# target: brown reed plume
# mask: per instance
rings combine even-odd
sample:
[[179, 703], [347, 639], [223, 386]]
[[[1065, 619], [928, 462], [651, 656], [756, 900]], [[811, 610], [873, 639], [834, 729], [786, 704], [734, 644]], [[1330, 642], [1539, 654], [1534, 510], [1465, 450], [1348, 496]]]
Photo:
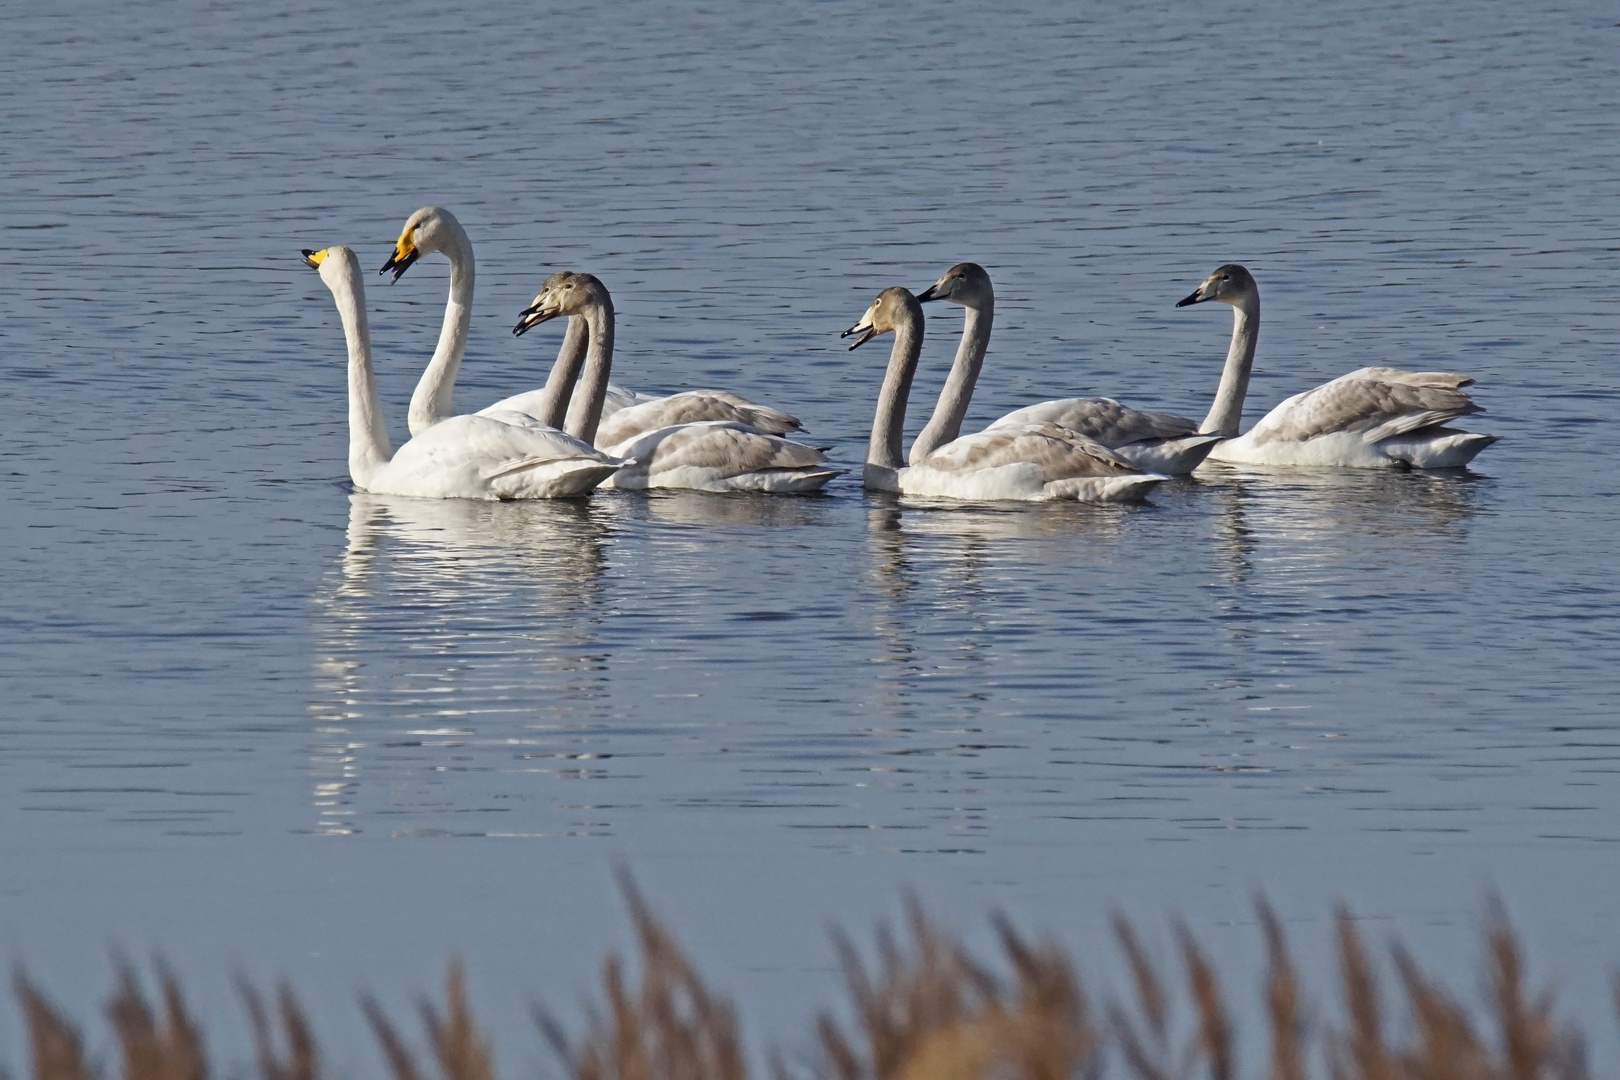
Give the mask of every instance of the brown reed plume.
[[[464, 972], [458, 959], [452, 958], [447, 965], [445, 1007], [442, 1013], [426, 998], [419, 1003], [419, 1013], [431, 1047], [433, 1059], [443, 1080], [494, 1080], [493, 1057], [486, 1037], [473, 1018], [466, 997]], [[366, 1016], [381, 1046], [394, 1080], [423, 1080], [424, 1073], [416, 1058], [374, 998], [367, 996], [361, 1000]]]
[[[1213, 966], [1184, 922], [1172, 925], [1180, 977], [1166, 979], [1125, 917], [1115, 916], [1115, 932], [1131, 975], [1132, 1003], [1110, 1003], [1107, 1030], [1100, 1030], [1073, 959], [1051, 939], [1027, 940], [997, 917], [1003, 976], [976, 960], [959, 940], [931, 923], [917, 899], [907, 898], [904, 934], [880, 926], [870, 965], [845, 935], [834, 936], [852, 1010], [847, 1028], [825, 1013], [817, 1020], [816, 1080], [1095, 1080], [1103, 1074], [1105, 1043], [1119, 1047], [1120, 1073], [1140, 1080], [1233, 1080], [1241, 1074], [1235, 1054], [1232, 1013]], [[1583, 1042], [1557, 1019], [1551, 993], [1529, 991], [1521, 949], [1500, 904], [1493, 902], [1487, 924], [1483, 1008], [1474, 1011], [1421, 968], [1398, 942], [1388, 954], [1400, 1005], [1387, 1009], [1379, 975], [1352, 915], [1341, 906], [1335, 924], [1342, 1012], [1314, 1022], [1279, 918], [1262, 900], [1256, 904], [1267, 956], [1262, 1013], [1270, 1034], [1269, 1080], [1587, 1080]], [[569, 1080], [748, 1080], [747, 1060], [733, 1003], [709, 987], [626, 875], [620, 879], [636, 933], [640, 974], [633, 980], [615, 952], [603, 962], [601, 1002], [587, 1004], [584, 1030], [575, 1037], [548, 1014], [537, 1017]], [[116, 991], [106, 1009], [117, 1039], [121, 1080], [209, 1080], [203, 1038], [171, 971], [157, 963], [158, 1007], [149, 1004], [133, 967], [118, 962]], [[418, 1057], [373, 999], [361, 1002], [394, 1080], [496, 1080], [489, 1041], [471, 1014], [461, 965], [450, 961], [443, 1007], [424, 1000], [418, 1008], [431, 1053]], [[240, 978], [260, 1080], [323, 1080], [321, 1060], [310, 1025], [288, 986], [279, 985], [273, 1004]], [[18, 968], [12, 979], [28, 1039], [32, 1080], [101, 1080], [76, 1028]]]
[[901, 943], [887, 925], [878, 928], [876, 970], [870, 973], [849, 939], [838, 933], [835, 943], [855, 1013], [856, 1033], [848, 1034], [826, 1013], [816, 1022], [824, 1073], [836, 1080], [972, 1080], [1000, 1076], [1044, 1080], [1062, 1080], [1096, 1072], [1098, 1039], [1080, 977], [1066, 953], [1049, 938], [1029, 944], [1001, 917], [995, 925], [1014, 978], [1007, 984], [972, 960], [960, 942], [932, 924], [915, 897], [907, 897], [906, 914], [909, 942]]
[[[1116, 1001], [1109, 1006], [1109, 1019], [1129, 1070], [1142, 1080], [1181, 1080], [1192, 1075], [1201, 1061], [1207, 1063], [1211, 1080], [1233, 1080], [1235, 1066], [1230, 1022], [1218, 978], [1185, 922], [1175, 923], [1175, 932], [1196, 1014], [1196, 1030], [1178, 1050], [1171, 1043], [1171, 1003], [1162, 980], [1129, 920], [1116, 912], [1113, 922], [1116, 937], [1131, 971], [1138, 1018]], [[1272, 1017], [1296, 1011], [1297, 998], [1268, 998]], [[1286, 971], [1286, 954], [1273, 954], [1273, 972]]]
[[605, 1004], [587, 1003], [585, 1033], [572, 1039], [552, 1015], [537, 1009], [534, 1018], [562, 1062], [570, 1080], [747, 1080], [747, 1065], [735, 1008], [729, 999], [709, 988], [647, 903], [628, 873], [621, 872], [618, 879], [632, 918], [640, 951], [641, 976], [633, 988], [626, 979], [624, 961], [611, 950], [603, 962], [602, 979]]
[[[318, 1049], [305, 1015], [289, 985], [283, 981], [278, 987], [276, 997], [276, 1013], [274, 1018], [256, 987], [243, 976], [238, 976], [237, 985], [248, 1013], [254, 1041], [256, 1061], [261, 1080], [320, 1080], [321, 1067]], [[280, 1023], [279, 1038], [276, 1022], [278, 1018]]]
[[29, 1039], [31, 1075], [35, 1080], [90, 1080], [93, 1073], [86, 1062], [79, 1033], [29, 980], [19, 965], [14, 969], [13, 984]]
[[176, 977], [161, 960], [155, 963], [163, 1010], [161, 1016], [146, 1003], [135, 968], [123, 960], [118, 965], [118, 988], [107, 1008], [121, 1048], [124, 1080], [208, 1080], [207, 1059], [200, 1031], [187, 1010]]

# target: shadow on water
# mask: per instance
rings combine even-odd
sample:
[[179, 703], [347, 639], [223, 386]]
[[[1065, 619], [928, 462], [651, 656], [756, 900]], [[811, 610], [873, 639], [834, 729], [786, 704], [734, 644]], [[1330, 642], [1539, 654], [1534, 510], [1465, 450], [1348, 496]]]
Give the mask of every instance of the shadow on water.
[[313, 765], [316, 832], [351, 833], [366, 755], [423, 759], [481, 739], [480, 728], [557, 727], [590, 713], [591, 704], [604, 695], [606, 678], [595, 635], [609, 527], [605, 513], [585, 501], [480, 502], [465, 500], [425, 500], [354, 494], [344, 553], [317, 597]]

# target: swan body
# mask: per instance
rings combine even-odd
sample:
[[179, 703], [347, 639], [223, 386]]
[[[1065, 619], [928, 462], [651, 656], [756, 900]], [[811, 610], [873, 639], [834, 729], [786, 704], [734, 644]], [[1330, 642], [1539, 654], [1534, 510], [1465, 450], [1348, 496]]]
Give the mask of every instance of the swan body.
[[[1144, 473], [1093, 439], [1051, 423], [1011, 425], [966, 436], [956, 436], [976, 382], [979, 367], [954, 366], [931, 419], [914, 444], [908, 464], [901, 454], [905, 410], [922, 343], [924, 325], [920, 301], [904, 288], [894, 286], [880, 294], [860, 320], [843, 335], [859, 335], [851, 350], [882, 333], [896, 333], [873, 425], [863, 479], [865, 488], [908, 495], [980, 501], [1012, 500], [1035, 501], [1138, 502], [1166, 476]], [[946, 434], [946, 441], [930, 446]]]
[[1456, 374], [1371, 367], [1354, 371], [1280, 403], [1243, 436], [1222, 443], [1211, 456], [1213, 460], [1275, 466], [1398, 467], [1443, 468], [1464, 466], [1497, 437], [1449, 428], [1446, 422], [1483, 411], [1460, 390], [1473, 380]]
[[371, 494], [498, 500], [568, 497], [585, 493], [618, 470], [621, 463], [583, 442], [520, 414], [452, 416], [429, 427], [394, 452], [389, 442], [374, 379], [369, 331], [358, 259], [346, 246], [304, 252], [306, 264], [316, 268], [333, 295], [344, 327], [348, 353], [350, 433], [349, 467], [356, 489]]
[[801, 425], [797, 418], [724, 391], [689, 391], [633, 403], [609, 412], [605, 409], [597, 434], [597, 445], [604, 447], [619, 444], [646, 432], [675, 425], [708, 421], [724, 421], [742, 424], [764, 433], [779, 436], [798, 430]]
[[1297, 467], [1408, 468], [1453, 468], [1465, 466], [1498, 437], [1448, 428], [1449, 422], [1485, 411], [1463, 391], [1474, 382], [1466, 375], [1443, 372], [1416, 372], [1384, 367], [1364, 367], [1282, 401], [1241, 437], [1238, 432], [1257, 341], [1259, 318], [1259, 290], [1247, 268], [1229, 263], [1215, 271], [1177, 307], [1209, 301], [1225, 302], [1234, 308], [1233, 337], [1215, 400], [1202, 429], [1224, 437], [1208, 459], [1228, 463]]
[[[609, 486], [625, 490], [686, 489], [707, 491], [802, 492], [818, 490], [843, 470], [828, 468], [823, 450], [756, 429], [741, 418], [758, 413], [798, 421], [722, 392], [693, 392], [632, 405], [603, 420], [614, 335], [614, 315], [611, 297], [604, 285], [591, 274], [553, 275], [513, 329], [517, 335], [558, 316], [582, 317], [589, 329], [589, 350], [576, 399], [569, 405], [568, 433], [601, 446], [609, 439], [618, 439], [607, 451], [613, 457], [630, 456], [625, 474], [615, 473]], [[732, 415], [703, 419], [703, 409], [724, 405]], [[693, 419], [640, 428], [661, 416]], [[628, 423], [613, 423], [625, 413], [645, 413]]]
[[1196, 422], [1173, 414], [1136, 409], [1109, 398], [1072, 398], [1046, 401], [1012, 411], [988, 425], [988, 430], [1046, 422], [1084, 434], [1114, 451], [1116, 455], [1146, 471], [1187, 476], [1209, 456], [1221, 438], [1200, 433]]
[[[1108, 398], [1071, 398], [1041, 402], [1010, 413], [991, 423], [987, 430], [1053, 424], [1074, 431], [1112, 450], [1119, 457], [1147, 472], [1181, 475], [1190, 474], [1210, 452], [1220, 438], [1200, 433], [1197, 422], [1170, 414], [1135, 409]], [[978, 264], [967, 262], [952, 266], [940, 279], [916, 297], [921, 302], [943, 300], [963, 306], [967, 311], [957, 355], [947, 386], [960, 379], [975, 380], [987, 349], [993, 320], [994, 292], [988, 273]], [[921, 433], [911, 452], [912, 464], [958, 433], [950, 428], [934, 429], [932, 424]]]
[[843, 471], [825, 467], [826, 455], [815, 447], [760, 432], [750, 426], [736, 421], [701, 421], [673, 425], [638, 434], [606, 451], [613, 456], [628, 456], [627, 466], [603, 485], [621, 490], [682, 489], [716, 492], [738, 491], [800, 493], [818, 490]]

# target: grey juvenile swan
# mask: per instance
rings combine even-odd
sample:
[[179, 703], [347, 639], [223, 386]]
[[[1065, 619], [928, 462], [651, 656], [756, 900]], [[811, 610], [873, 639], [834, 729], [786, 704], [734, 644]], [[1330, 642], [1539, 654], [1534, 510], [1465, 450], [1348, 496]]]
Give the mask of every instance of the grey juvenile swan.
[[897, 286], [884, 290], [845, 336], [858, 335], [851, 350], [882, 333], [896, 333], [874, 418], [863, 479], [865, 488], [904, 494], [973, 500], [1136, 502], [1166, 476], [1144, 473], [1097, 442], [1071, 430], [1044, 422], [953, 438], [967, 410], [978, 371], [953, 370], [929, 422], [913, 447], [909, 465], [902, 452], [905, 411], [923, 340], [924, 320], [920, 302], [908, 290]]
[[[634, 490], [669, 488], [714, 491], [801, 492], [818, 490], [842, 471], [827, 467], [823, 451], [758, 429], [738, 419], [710, 419], [666, 424], [650, 430], [635, 431], [606, 451], [612, 457], [630, 459], [606, 486]], [[550, 276], [532, 305], [522, 311], [512, 333], [521, 335], [537, 325], [559, 316], [582, 317], [589, 327], [589, 347], [577, 399], [569, 411], [568, 432], [585, 441], [607, 446], [600, 422], [610, 374], [614, 334], [614, 311], [610, 294], [601, 281], [589, 274], [564, 272]]]
[[1441, 468], [1464, 466], [1498, 437], [1448, 428], [1446, 423], [1482, 411], [1462, 389], [1474, 381], [1465, 375], [1442, 372], [1414, 372], [1382, 367], [1361, 368], [1279, 403], [1245, 434], [1239, 435], [1241, 414], [1255, 355], [1260, 311], [1258, 288], [1249, 270], [1238, 264], [1225, 264], [1213, 272], [1178, 307], [1210, 301], [1226, 303], [1234, 308], [1234, 326], [1226, 364], [1203, 430], [1224, 438], [1209, 456], [1214, 461], [1279, 466], [1396, 467]]
[[[1144, 471], [1174, 475], [1188, 475], [1204, 460], [1219, 439], [1200, 432], [1197, 422], [1171, 414], [1135, 409], [1109, 398], [1071, 398], [1045, 401], [1013, 411], [990, 424], [987, 430], [1051, 423], [1073, 430], [1099, 443]], [[965, 262], [951, 267], [941, 278], [916, 297], [921, 302], [943, 300], [963, 306], [966, 310], [961, 340], [949, 378], [950, 384], [976, 379], [988, 347], [994, 310], [994, 291], [988, 273], [977, 263]], [[954, 426], [935, 430], [932, 423], [919, 436], [911, 451], [912, 462], [958, 434]]]

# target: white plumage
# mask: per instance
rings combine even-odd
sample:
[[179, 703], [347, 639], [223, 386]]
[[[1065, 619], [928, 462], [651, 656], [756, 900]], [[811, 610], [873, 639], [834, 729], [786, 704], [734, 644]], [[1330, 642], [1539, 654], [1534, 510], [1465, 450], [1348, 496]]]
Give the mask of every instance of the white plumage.
[[511, 499], [568, 497], [585, 493], [619, 469], [621, 462], [580, 441], [519, 413], [453, 416], [431, 425], [394, 452], [387, 436], [373, 374], [371, 345], [358, 259], [349, 248], [337, 246], [320, 251], [305, 251], [305, 262], [316, 268], [333, 295], [344, 328], [348, 353], [350, 433], [349, 469], [357, 490], [370, 493], [437, 498]]

